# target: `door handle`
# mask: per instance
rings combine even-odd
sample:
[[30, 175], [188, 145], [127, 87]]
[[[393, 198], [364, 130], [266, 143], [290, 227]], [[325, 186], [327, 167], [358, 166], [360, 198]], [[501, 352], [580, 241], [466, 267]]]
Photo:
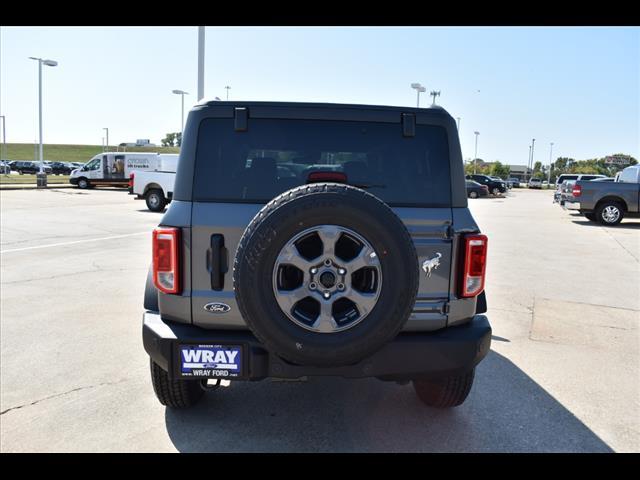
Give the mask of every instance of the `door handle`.
[[212, 234], [210, 242], [210, 247], [207, 251], [207, 267], [210, 274], [211, 288], [214, 290], [223, 290], [224, 286], [224, 277], [228, 270], [227, 250], [224, 244], [224, 236], [220, 234]]

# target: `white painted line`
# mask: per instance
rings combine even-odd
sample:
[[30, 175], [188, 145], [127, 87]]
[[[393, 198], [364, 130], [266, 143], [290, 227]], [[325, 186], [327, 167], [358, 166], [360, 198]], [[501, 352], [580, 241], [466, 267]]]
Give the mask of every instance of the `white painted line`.
[[105, 237], [90, 239], [67, 242], [58, 243], [54, 244], [43, 245], [0, 251], [0, 254], [2, 254], [23, 251], [35, 249], [47, 248], [68, 245], [91, 242], [98, 241], [115, 239], [122, 238], [139, 235], [147, 234], [151, 239], [151, 230], [147, 231], [121, 235]]

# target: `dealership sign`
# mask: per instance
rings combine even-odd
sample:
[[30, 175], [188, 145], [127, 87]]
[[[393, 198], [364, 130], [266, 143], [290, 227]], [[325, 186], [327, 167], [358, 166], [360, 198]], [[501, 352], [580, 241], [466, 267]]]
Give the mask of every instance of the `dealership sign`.
[[630, 157], [626, 156], [609, 156], [605, 157], [605, 164], [622, 165], [629, 165], [630, 163]]

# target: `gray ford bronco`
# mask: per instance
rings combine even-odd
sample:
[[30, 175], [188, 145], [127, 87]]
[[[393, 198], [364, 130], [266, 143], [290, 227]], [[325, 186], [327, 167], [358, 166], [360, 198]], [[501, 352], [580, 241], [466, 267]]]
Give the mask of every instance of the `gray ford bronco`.
[[452, 407], [462, 404], [471, 390], [475, 368], [490, 349], [491, 330], [487, 317], [484, 290], [487, 242], [468, 210], [463, 163], [455, 121], [442, 107], [422, 108], [300, 103], [202, 101], [191, 110], [186, 123], [172, 203], [153, 233], [152, 258], [144, 297], [143, 344], [150, 358], [152, 386], [161, 404], [175, 408], [190, 407], [223, 381], [251, 381], [265, 379], [302, 379], [317, 375], [357, 378], [373, 377], [402, 384], [412, 382], [418, 397], [430, 407]]

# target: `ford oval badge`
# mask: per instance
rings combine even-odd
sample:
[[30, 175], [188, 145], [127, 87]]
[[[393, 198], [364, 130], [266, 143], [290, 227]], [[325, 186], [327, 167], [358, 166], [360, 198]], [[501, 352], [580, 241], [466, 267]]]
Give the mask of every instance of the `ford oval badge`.
[[231, 310], [230, 306], [224, 303], [221, 303], [217, 302], [215, 303], [209, 303], [205, 305], [204, 304], [204, 309], [209, 312], [213, 313], [222, 314], [229, 312]]

